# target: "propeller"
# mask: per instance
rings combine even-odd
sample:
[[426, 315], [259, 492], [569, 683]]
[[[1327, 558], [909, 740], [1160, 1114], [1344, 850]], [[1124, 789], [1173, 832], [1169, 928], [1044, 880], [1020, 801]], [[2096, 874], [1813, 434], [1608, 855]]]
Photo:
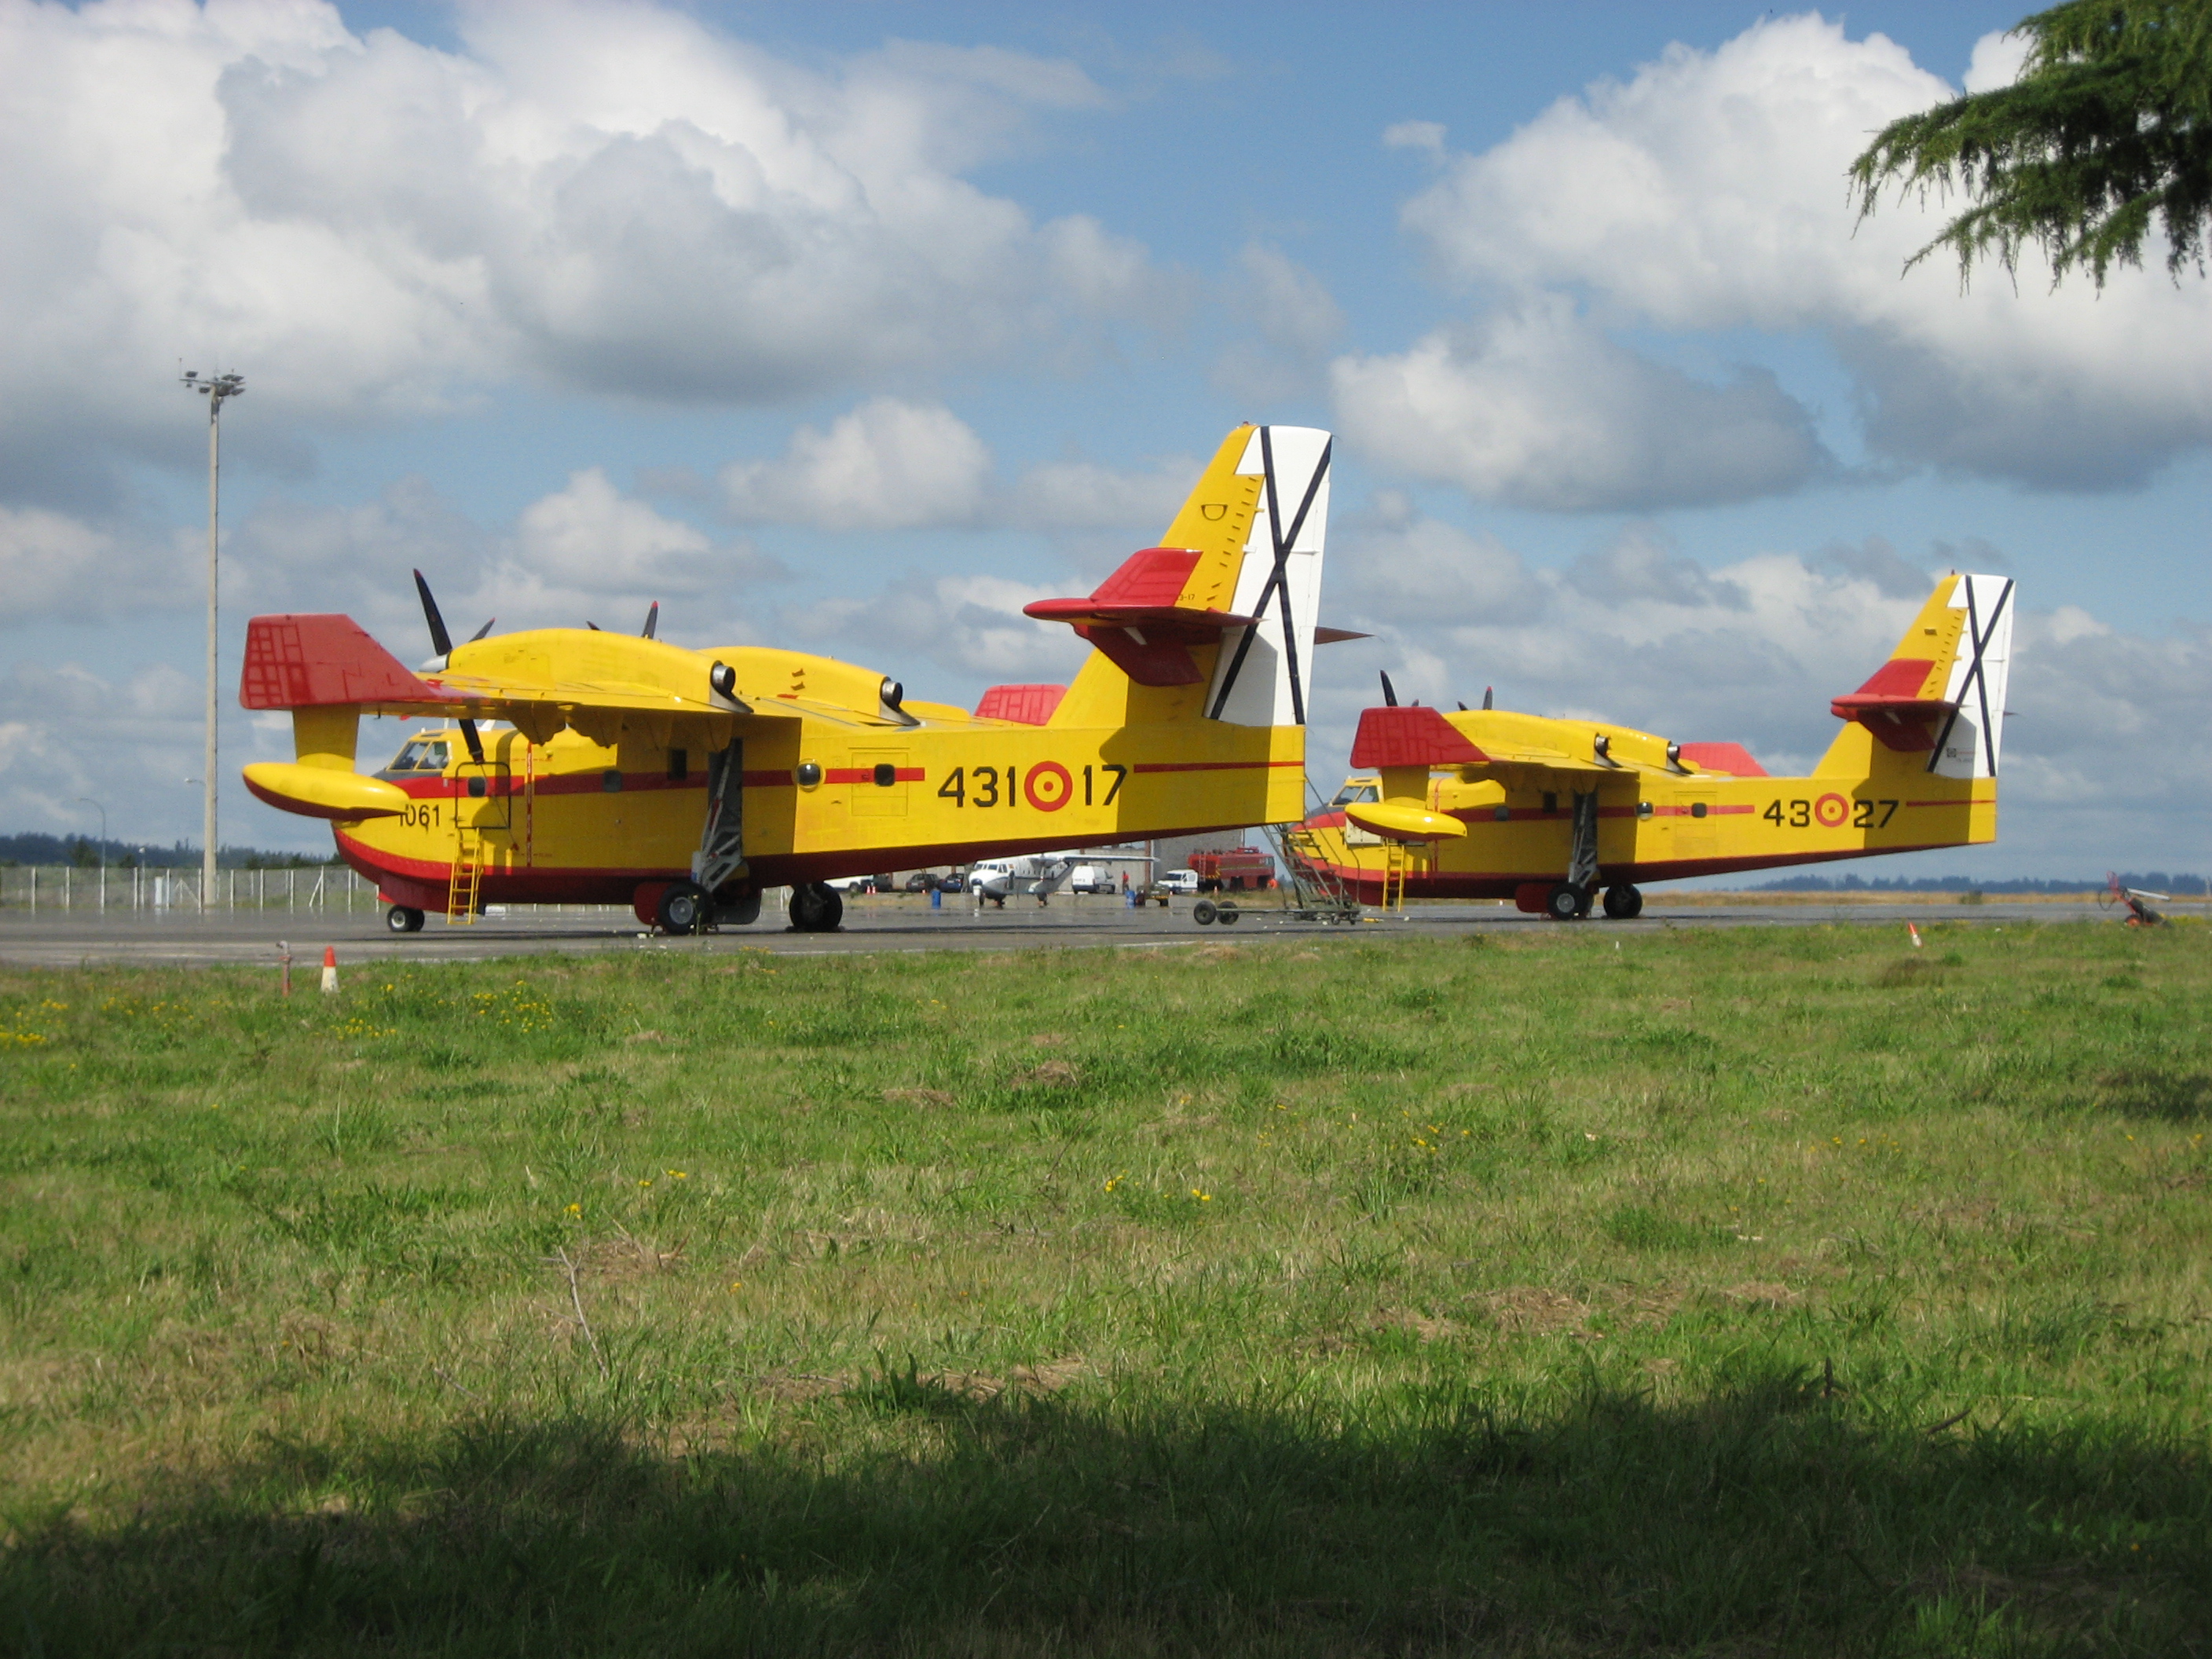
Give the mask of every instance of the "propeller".
[[659, 605], [657, 600], [651, 603], [641, 636], [650, 641], [657, 638], [657, 628], [659, 611]]
[[1394, 708], [1399, 706], [1399, 701], [1394, 685], [1385, 670], [1380, 673], [1382, 693], [1385, 706]]
[[[442, 662], [450, 657], [453, 647], [450, 635], [426, 579], [418, 568], [412, 572], [424, 611], [434, 651]], [[475, 720], [464, 717], [458, 723], [472, 762], [480, 766], [484, 763], [484, 753]], [[489, 631], [492, 623], [489, 620], [473, 638], [481, 640]]]

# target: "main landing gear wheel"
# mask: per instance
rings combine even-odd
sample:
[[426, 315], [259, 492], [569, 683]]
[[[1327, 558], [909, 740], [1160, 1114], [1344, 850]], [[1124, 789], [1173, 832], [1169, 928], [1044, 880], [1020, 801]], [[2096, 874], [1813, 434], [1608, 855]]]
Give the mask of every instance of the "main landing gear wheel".
[[1195, 902], [1192, 909], [1192, 919], [1197, 924], [1202, 926], [1212, 925], [1217, 919], [1218, 913], [1218, 907], [1211, 899], [1201, 897]]
[[1607, 919], [1629, 920], [1638, 916], [1643, 907], [1643, 897], [1639, 890], [1632, 884], [1617, 884], [1607, 888], [1603, 898], [1603, 911]]
[[702, 930], [708, 918], [712, 902], [702, 887], [688, 880], [673, 883], [663, 892], [656, 907], [656, 919], [663, 932], [674, 936], [688, 935]]
[[728, 926], [750, 927], [758, 921], [763, 902], [761, 892], [757, 889], [742, 892], [720, 908], [719, 920]]
[[789, 911], [793, 930], [803, 933], [832, 933], [841, 925], [843, 906], [841, 894], [823, 882], [793, 887], [790, 898]]
[[424, 924], [424, 912], [421, 909], [393, 903], [387, 911], [386, 925], [389, 931], [395, 933], [413, 933], [421, 932]]
[[1588, 893], [1569, 883], [1563, 882], [1554, 886], [1546, 896], [1545, 913], [1553, 920], [1565, 921], [1585, 917], [1589, 912], [1590, 898]]

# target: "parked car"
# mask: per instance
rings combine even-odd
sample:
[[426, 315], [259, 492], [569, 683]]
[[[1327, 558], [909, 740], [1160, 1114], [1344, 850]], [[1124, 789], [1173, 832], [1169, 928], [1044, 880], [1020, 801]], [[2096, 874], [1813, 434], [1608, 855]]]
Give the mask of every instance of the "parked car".
[[[929, 872], [918, 872], [909, 875], [903, 883], [904, 890], [909, 893], [927, 893], [937, 890], [945, 884], [942, 878]], [[946, 887], [946, 890], [957, 890], [957, 885]]]

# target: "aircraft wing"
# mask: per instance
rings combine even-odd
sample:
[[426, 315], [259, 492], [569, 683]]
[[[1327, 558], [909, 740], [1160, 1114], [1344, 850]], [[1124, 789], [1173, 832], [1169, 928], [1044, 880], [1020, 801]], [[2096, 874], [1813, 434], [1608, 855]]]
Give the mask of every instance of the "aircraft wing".
[[1561, 771], [1595, 774], [1620, 769], [1620, 764], [1607, 765], [1593, 758], [1577, 758], [1562, 750], [1510, 734], [1502, 738], [1486, 735], [1480, 746], [1449, 720], [1443, 710], [1416, 705], [1368, 708], [1362, 713], [1351, 757], [1356, 769], [1451, 766], [1478, 768], [1537, 766]]
[[551, 662], [509, 661], [502, 672], [413, 672], [398, 661], [350, 618], [335, 614], [255, 617], [249, 624], [240, 691], [242, 705], [256, 710], [352, 706], [370, 714], [506, 720], [539, 743], [568, 726], [599, 741], [611, 741], [624, 725], [704, 726], [700, 737], [726, 740], [735, 722], [744, 717], [796, 717], [797, 708], [771, 705], [757, 708], [716, 688], [713, 666], [694, 653], [650, 641], [618, 638], [620, 651], [657, 672], [653, 679], [576, 677], [558, 672]]

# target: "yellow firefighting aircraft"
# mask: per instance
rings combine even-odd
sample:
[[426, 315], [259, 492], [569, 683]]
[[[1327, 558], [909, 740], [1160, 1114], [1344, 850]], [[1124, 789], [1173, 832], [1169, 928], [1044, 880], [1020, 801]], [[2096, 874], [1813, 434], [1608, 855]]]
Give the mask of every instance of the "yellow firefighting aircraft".
[[1996, 831], [1996, 778], [2009, 652], [2014, 583], [2002, 577], [1953, 574], [1942, 578], [1889, 659], [1856, 691], [1833, 699], [1831, 712], [1847, 723], [1809, 777], [1771, 778], [1739, 744], [1679, 743], [1623, 726], [1498, 711], [1399, 707], [1385, 678], [1386, 706], [1363, 712], [1352, 757], [1355, 767], [1376, 769], [1376, 778], [1356, 778], [1293, 839], [1293, 848], [1371, 903], [1404, 896], [1513, 897], [1522, 909], [1565, 920], [1587, 916], [1599, 888], [1607, 917], [1630, 919], [1643, 908], [1638, 883], [1991, 842]]
[[[271, 806], [331, 820], [341, 855], [380, 884], [393, 932], [417, 931], [428, 910], [464, 921], [490, 902], [630, 902], [641, 920], [673, 933], [757, 920], [763, 889], [788, 885], [792, 925], [805, 932], [835, 930], [842, 912], [831, 878], [1291, 819], [1303, 812], [1305, 706], [1314, 644], [1351, 635], [1315, 626], [1329, 496], [1330, 436], [1311, 428], [1244, 425], [1229, 434], [1158, 546], [1136, 552], [1090, 597], [1033, 603], [1030, 616], [1068, 623], [1094, 648], [1071, 684], [994, 686], [974, 711], [914, 700], [879, 671], [802, 653], [738, 645], [692, 651], [656, 640], [657, 605], [641, 638], [583, 629], [548, 629], [453, 643], [417, 572], [436, 658], [412, 673], [343, 615], [266, 616], [250, 622], [240, 690], [245, 708], [292, 711], [295, 759], [246, 767], [247, 787]], [[355, 769], [362, 714], [439, 717], [455, 725], [416, 736], [373, 777]]]

